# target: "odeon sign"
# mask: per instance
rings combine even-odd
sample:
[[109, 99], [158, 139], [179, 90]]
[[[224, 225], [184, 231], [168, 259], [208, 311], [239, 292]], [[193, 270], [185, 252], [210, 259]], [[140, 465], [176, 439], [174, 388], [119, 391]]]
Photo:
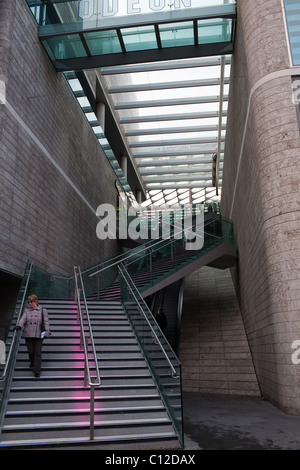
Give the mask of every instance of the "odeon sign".
[[183, 9], [192, 7], [192, 0], [79, 0], [79, 17], [84, 20], [92, 18], [95, 15], [106, 18], [118, 15], [120, 16], [144, 14], [163, 11], [172, 9]]

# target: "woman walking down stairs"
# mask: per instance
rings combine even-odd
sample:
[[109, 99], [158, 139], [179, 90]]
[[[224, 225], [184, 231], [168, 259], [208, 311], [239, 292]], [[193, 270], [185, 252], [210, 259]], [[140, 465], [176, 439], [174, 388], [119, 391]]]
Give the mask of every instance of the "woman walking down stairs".
[[77, 307], [74, 301], [41, 299], [40, 303], [47, 309], [51, 328], [51, 335], [43, 347], [42, 369], [39, 378], [34, 377], [29, 367], [28, 355], [24, 339], [20, 340], [14, 371], [7, 401], [0, 440], [0, 448], [74, 448], [74, 444], [83, 448], [112, 448], [124, 444], [127, 448], [180, 448], [179, 441], [171, 420], [150, 372], [130, 323], [121, 303], [117, 301], [89, 301], [89, 309], [101, 378], [101, 385], [95, 389], [95, 422], [94, 439], [90, 441], [90, 388], [84, 386], [84, 354], [80, 346], [80, 328], [77, 318]]

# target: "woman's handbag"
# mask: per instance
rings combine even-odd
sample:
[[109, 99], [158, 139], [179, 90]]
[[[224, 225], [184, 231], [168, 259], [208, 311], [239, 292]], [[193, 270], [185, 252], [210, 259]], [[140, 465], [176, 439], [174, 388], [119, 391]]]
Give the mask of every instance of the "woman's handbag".
[[43, 307], [42, 310], [42, 315], [41, 330], [41, 339], [44, 339], [46, 331], [45, 327], [44, 318]]

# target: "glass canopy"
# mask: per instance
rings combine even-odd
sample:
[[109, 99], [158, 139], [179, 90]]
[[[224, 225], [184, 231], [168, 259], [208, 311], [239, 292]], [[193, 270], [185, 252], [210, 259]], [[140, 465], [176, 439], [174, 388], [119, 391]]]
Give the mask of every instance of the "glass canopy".
[[143, 64], [132, 66], [100, 69], [98, 73], [119, 122], [122, 127], [136, 165], [142, 176], [151, 201], [160, 197], [163, 202], [177, 201], [194, 202], [207, 199], [207, 188], [216, 187], [215, 194], [221, 189], [230, 73], [230, 57], [215, 57], [157, 63]]
[[[147, 194], [146, 204], [172, 204], [198, 203], [219, 197], [221, 192], [229, 87], [231, 54], [233, 49], [236, 15], [234, 2], [217, 0], [173, 0], [172, 4], [164, 0], [108, 1], [86, 0], [71, 1], [57, 0], [26, 0], [39, 23], [39, 37], [58, 71], [66, 71], [66, 76], [101, 145], [105, 141], [103, 149], [108, 152], [110, 161], [122, 173], [95, 115], [90, 102], [87, 106], [87, 97], [76, 93], [76, 70], [96, 69], [97, 77], [129, 153], [128, 157], [132, 161], [142, 180]], [[136, 8], [133, 14], [125, 16], [120, 3]], [[151, 9], [151, 4], [154, 8], [146, 14], [141, 14], [146, 7]]]

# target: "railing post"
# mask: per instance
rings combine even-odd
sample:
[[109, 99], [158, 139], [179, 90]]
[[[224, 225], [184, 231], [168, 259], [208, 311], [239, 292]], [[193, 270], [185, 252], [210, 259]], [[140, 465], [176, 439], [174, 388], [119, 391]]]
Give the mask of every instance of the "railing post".
[[100, 273], [98, 273], [97, 276], [97, 300], [99, 300], [100, 296]]
[[94, 440], [94, 387], [92, 384], [90, 387], [90, 440]]
[[77, 291], [77, 274], [75, 271], [74, 276], [74, 292], [75, 290], [74, 295], [75, 301], [77, 304], [78, 306]]
[[87, 387], [88, 377], [88, 365], [86, 360], [85, 359], [84, 375], [84, 387]]
[[[84, 349], [84, 387], [90, 387], [90, 440], [94, 440], [94, 390], [95, 386], [100, 386], [101, 382], [99, 372], [97, 358], [88, 310], [85, 291], [82, 279], [80, 268], [74, 267], [76, 292], [77, 306], [78, 315], [80, 322], [80, 328], [81, 332], [80, 337], [80, 347]], [[89, 360], [88, 343], [91, 342], [92, 351], [94, 358], [94, 367], [96, 371], [96, 378], [91, 379]], [[85, 319], [88, 329], [88, 335], [86, 335], [83, 317], [85, 312]], [[84, 306], [82, 309], [80, 303], [81, 295], [81, 290], [82, 292]], [[81, 289], [79, 289], [78, 280], [80, 281]], [[78, 273], [75, 273], [76, 269], [78, 269]]]
[[78, 290], [78, 295], [79, 299], [78, 297], [77, 302], [78, 310], [77, 308], [78, 315], [77, 319], [79, 323], [80, 319], [80, 308], [81, 310], [80, 302], [80, 298], [81, 296], [80, 291], [80, 287]]
[[149, 269], [151, 273], [152, 271], [152, 251], [150, 247], [149, 252], [149, 265], [150, 263]]

